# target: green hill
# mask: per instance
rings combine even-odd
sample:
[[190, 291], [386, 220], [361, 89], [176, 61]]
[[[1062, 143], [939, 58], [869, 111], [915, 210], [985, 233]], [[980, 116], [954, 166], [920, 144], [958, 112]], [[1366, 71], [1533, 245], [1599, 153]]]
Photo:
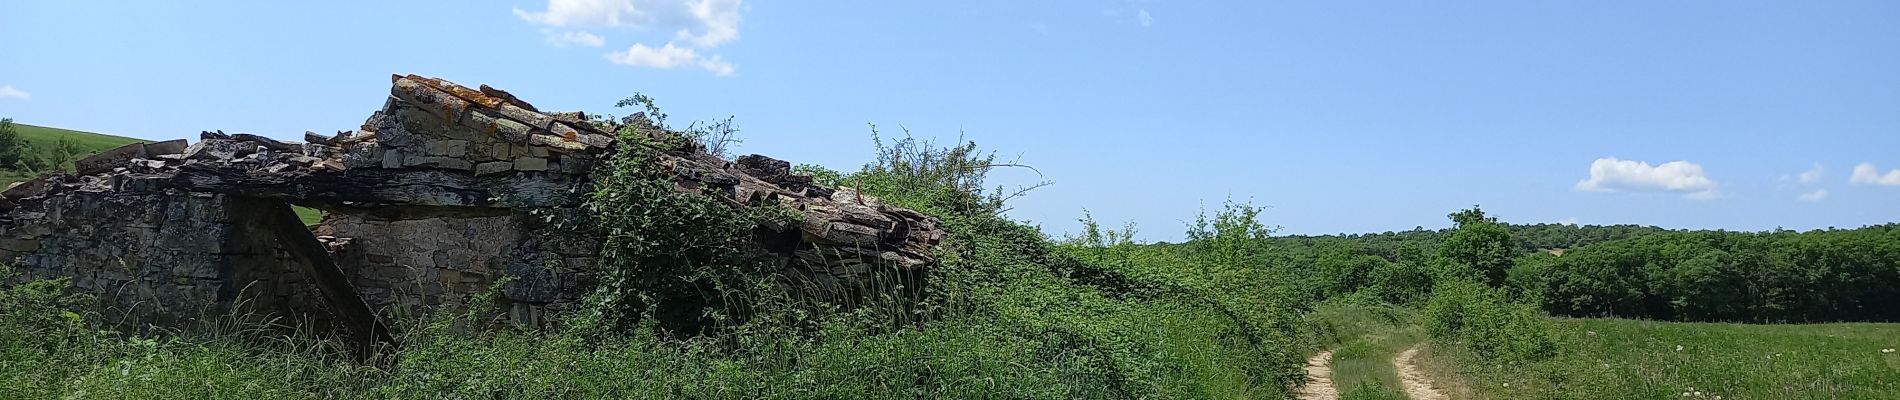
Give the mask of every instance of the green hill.
[[36, 146], [50, 146], [62, 139], [75, 143], [86, 154], [91, 154], [118, 147], [128, 143], [141, 142], [151, 142], [147, 140], [103, 134], [40, 126], [15, 123], [15, 128], [22, 138], [27, 140]]
[[[43, 156], [57, 151], [62, 142], [68, 143], [72, 152], [71, 159], [76, 159], [134, 142], [149, 142], [148, 140], [17, 123], [13, 123], [12, 127], [18, 135], [29, 143], [32, 148], [31, 155]], [[10, 167], [0, 167], [0, 185], [9, 184], [37, 176], [36, 172], [22, 170]], [[58, 168], [70, 169], [70, 165], [63, 165]]]

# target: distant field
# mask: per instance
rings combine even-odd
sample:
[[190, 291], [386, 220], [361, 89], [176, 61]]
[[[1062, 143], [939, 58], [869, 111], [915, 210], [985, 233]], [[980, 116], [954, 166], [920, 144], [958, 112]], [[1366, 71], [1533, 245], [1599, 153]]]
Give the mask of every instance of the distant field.
[[118, 147], [132, 142], [151, 142], [148, 140], [55, 128], [22, 124], [16, 122], [14, 126], [19, 135], [36, 146], [50, 146], [62, 138], [75, 143], [88, 154], [96, 153]]
[[1462, 368], [1471, 356], [1450, 348], [1446, 362], [1457, 364], [1477, 398], [1506, 399], [1900, 399], [1900, 350], [1882, 353], [1883, 349], [1900, 348], [1900, 324], [1850, 323], [1799, 325], [1764, 325], [1660, 322], [1610, 319], [1558, 319], [1557, 324], [1563, 349], [1556, 358], [1521, 366]]
[[[16, 123], [12, 125], [21, 138], [29, 142], [36, 150], [45, 151], [63, 139], [75, 144], [87, 155], [118, 147], [129, 143], [150, 141], [140, 139], [32, 125]], [[32, 178], [38, 174], [7, 168], [0, 168], [0, 186]]]

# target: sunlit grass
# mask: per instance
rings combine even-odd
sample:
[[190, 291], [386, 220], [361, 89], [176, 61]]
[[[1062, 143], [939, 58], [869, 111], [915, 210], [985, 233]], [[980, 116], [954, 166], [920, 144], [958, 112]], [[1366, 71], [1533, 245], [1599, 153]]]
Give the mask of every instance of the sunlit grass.
[[1561, 351], [1551, 359], [1527, 365], [1482, 366], [1470, 354], [1451, 350], [1445, 352], [1470, 379], [1471, 386], [1484, 397], [1498, 399], [1596, 399], [1619, 398], [1772, 399], [1890, 399], [1900, 392], [1900, 352], [1881, 352], [1885, 349], [1900, 347], [1900, 324], [1850, 323], [1795, 325], [1760, 325], [1709, 323], [1680, 323], [1607, 319], [1558, 319]]

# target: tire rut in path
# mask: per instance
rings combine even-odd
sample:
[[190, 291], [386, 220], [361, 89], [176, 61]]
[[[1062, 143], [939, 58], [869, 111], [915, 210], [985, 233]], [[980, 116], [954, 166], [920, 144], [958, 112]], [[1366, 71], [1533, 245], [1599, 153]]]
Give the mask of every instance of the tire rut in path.
[[1315, 355], [1307, 360], [1305, 368], [1306, 376], [1304, 385], [1294, 391], [1295, 398], [1301, 400], [1336, 400], [1340, 397], [1332, 379], [1332, 371], [1330, 364], [1333, 352], [1329, 350]]
[[1393, 361], [1404, 391], [1411, 400], [1449, 400], [1446, 396], [1432, 386], [1429, 378], [1412, 362], [1420, 348], [1418, 344], [1401, 352]]

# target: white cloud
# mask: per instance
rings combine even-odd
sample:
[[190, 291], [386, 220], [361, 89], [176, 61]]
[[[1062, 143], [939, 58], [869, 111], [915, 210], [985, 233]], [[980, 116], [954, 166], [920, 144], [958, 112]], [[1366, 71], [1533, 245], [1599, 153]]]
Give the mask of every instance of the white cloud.
[[1799, 195], [1795, 198], [1799, 200], [1809, 202], [1818, 202], [1826, 198], [1830, 193], [1825, 189], [1817, 189], [1817, 190]]
[[[606, 54], [607, 58], [619, 64], [665, 68], [682, 65], [696, 65], [723, 75], [730, 75], [735, 68], [733, 64], [723, 61], [717, 54], [701, 56], [700, 53], [740, 39], [740, 32], [742, 0], [549, 0], [547, 8], [541, 11], [513, 10], [514, 15], [526, 21], [557, 28], [620, 28], [642, 31], [660, 30], [674, 32], [671, 38], [659, 49], [646, 44], [654, 41], [636, 42], [628, 51]], [[599, 36], [584, 32], [570, 32], [557, 36], [550, 34], [549, 41], [557, 46], [572, 44], [597, 47], [606, 43]]]
[[701, 48], [712, 48], [738, 39], [741, 19], [739, 15], [741, 0], [693, 0], [686, 3], [692, 21], [703, 31], [695, 35], [690, 28], [680, 29], [675, 36]]
[[31, 94], [25, 91], [20, 90], [10, 85], [0, 85], [0, 99], [9, 98], [14, 98], [22, 100], [30, 100]]
[[1616, 192], [1671, 192], [1684, 193], [1685, 197], [1695, 199], [1709, 199], [1721, 197], [1716, 191], [1717, 183], [1705, 176], [1701, 166], [1687, 161], [1672, 161], [1653, 166], [1646, 162], [1618, 159], [1614, 157], [1604, 157], [1594, 161], [1590, 168], [1590, 177], [1577, 182], [1575, 186], [1578, 190]]
[[1896, 169], [1890, 170], [1884, 174], [1880, 173], [1876, 167], [1871, 163], [1864, 162], [1855, 167], [1850, 178], [1850, 183], [1855, 184], [1869, 184], [1891, 186], [1900, 186], [1900, 169]]
[[1569, 217], [1556, 222], [1557, 224], [1564, 225], [1575, 226], [1579, 224], [1578, 218], [1574, 217]]
[[548, 30], [543, 32], [548, 42], [558, 47], [566, 47], [572, 45], [576, 45], [588, 47], [599, 47], [604, 45], [605, 41], [602, 37], [588, 32], [576, 31], [566, 31], [557, 33], [551, 30]]
[[655, 9], [649, 5], [636, 4], [634, 0], [550, 0], [546, 11], [536, 12], [527, 11], [517, 8], [513, 9], [514, 15], [530, 22], [557, 27], [637, 27], [652, 24], [656, 19]]
[[662, 47], [655, 48], [640, 44], [635, 44], [625, 51], [613, 52], [606, 55], [607, 59], [614, 63], [618, 64], [668, 69], [684, 66], [692, 66], [706, 69], [722, 76], [732, 74], [736, 69], [734, 65], [723, 60], [718, 56], [704, 57], [691, 48], [679, 47], [670, 42]]
[[1783, 181], [1795, 181], [1802, 184], [1812, 184], [1821, 180], [1825, 169], [1823, 165], [1818, 162], [1814, 164], [1813, 168], [1797, 175], [1784, 175], [1782, 178]]
[[1154, 20], [1150, 13], [1144, 9], [1140, 9], [1137, 15], [1137, 19], [1141, 26], [1145, 27], [1149, 27], [1153, 24]]

